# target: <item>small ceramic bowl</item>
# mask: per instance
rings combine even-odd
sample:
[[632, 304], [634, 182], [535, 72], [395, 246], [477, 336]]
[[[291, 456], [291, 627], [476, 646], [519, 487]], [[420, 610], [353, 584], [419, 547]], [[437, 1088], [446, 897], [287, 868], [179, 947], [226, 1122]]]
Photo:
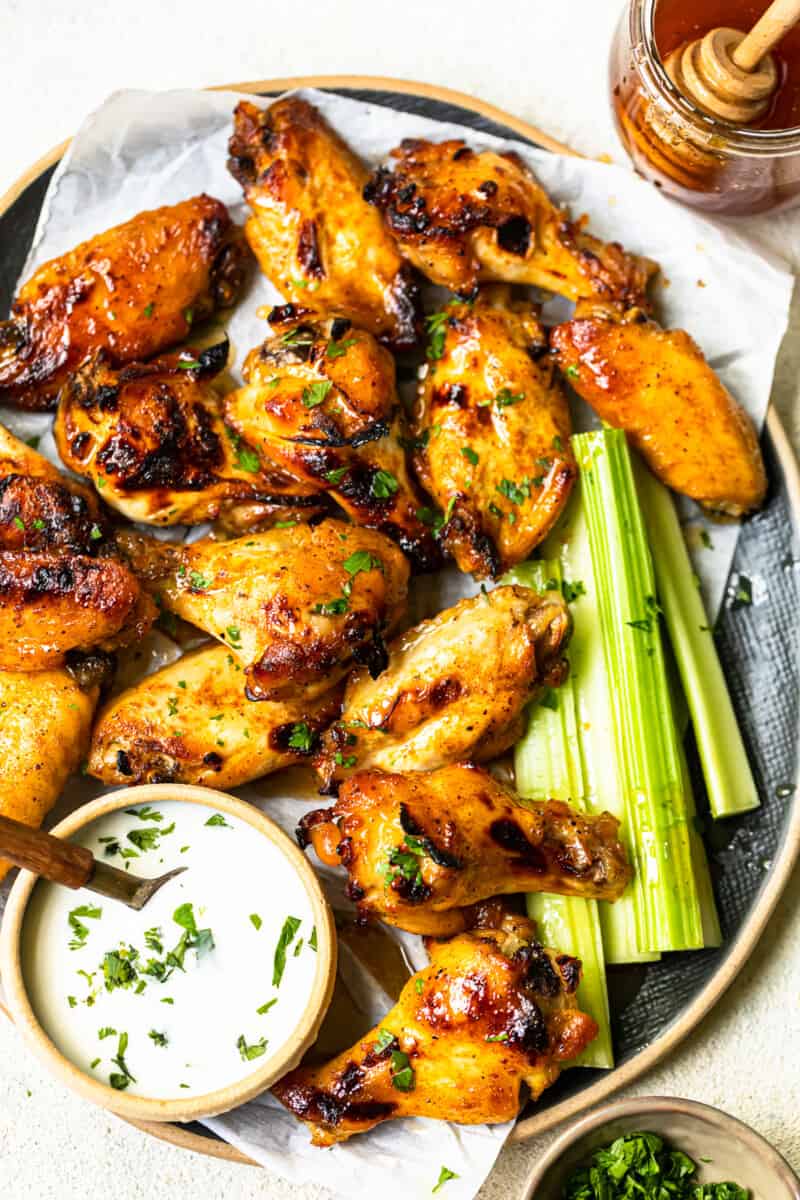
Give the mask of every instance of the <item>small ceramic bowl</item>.
[[652, 1132], [690, 1156], [698, 1165], [698, 1179], [701, 1184], [728, 1181], [750, 1189], [751, 1200], [800, 1200], [800, 1181], [783, 1157], [755, 1131], [732, 1116], [704, 1104], [678, 1098], [640, 1097], [613, 1102], [595, 1109], [569, 1127], [554, 1143], [533, 1169], [523, 1193], [523, 1200], [562, 1200], [566, 1183], [575, 1169], [587, 1165], [594, 1151], [609, 1144], [621, 1135], [634, 1132]]
[[135, 805], [164, 803], [169, 800], [204, 806], [243, 821], [276, 846], [291, 865], [309, 897], [317, 932], [317, 951], [314, 983], [309, 1004], [299, 1017], [291, 1037], [244, 1078], [206, 1094], [173, 1099], [150, 1098], [116, 1090], [82, 1071], [59, 1051], [39, 1021], [28, 997], [22, 969], [21, 940], [26, 909], [38, 877], [29, 871], [21, 871], [9, 895], [0, 935], [0, 973], [11, 1018], [36, 1055], [62, 1082], [86, 1098], [130, 1120], [156, 1122], [187, 1122], [223, 1113], [257, 1096], [298, 1064], [308, 1047], [314, 1042], [330, 1002], [336, 975], [336, 933], [332, 915], [312, 866], [291, 839], [276, 824], [257, 809], [225, 793], [202, 787], [174, 784], [134, 786], [102, 796], [76, 810], [50, 831], [57, 837], [68, 838], [107, 813]]

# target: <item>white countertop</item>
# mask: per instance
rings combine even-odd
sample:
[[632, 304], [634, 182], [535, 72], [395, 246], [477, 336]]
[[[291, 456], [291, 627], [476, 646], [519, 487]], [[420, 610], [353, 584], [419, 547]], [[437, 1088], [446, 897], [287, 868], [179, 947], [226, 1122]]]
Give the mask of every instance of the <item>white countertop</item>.
[[[376, 74], [436, 83], [479, 96], [526, 119], [587, 154], [624, 158], [614, 135], [606, 100], [606, 51], [618, 10], [617, 0], [571, 0], [556, 6], [509, 0], [493, 9], [480, 0], [340, 0], [336, 6], [308, 0], [301, 6], [229, 0], [222, 6], [202, 0], [140, 0], [130, 8], [96, 0], [0, 0], [0, 108], [3, 118], [0, 194], [39, 156], [72, 133], [87, 112], [118, 87], [171, 88], [313, 73]], [[8, 1022], [0, 1021], [0, 1194], [11, 1200], [85, 1200], [87, 1195], [107, 1193], [117, 1200], [234, 1200], [323, 1197], [319, 1188], [297, 1189], [258, 1170], [225, 1164], [180, 1151], [146, 1136], [77, 1098], [47, 1076], [27, 1053]], [[755, 1126], [800, 1168], [800, 883], [796, 877], [752, 959], [718, 1007], [662, 1068], [652, 1071], [630, 1094], [682, 1095], [718, 1105]], [[778, 368], [775, 399], [796, 446], [800, 448], [798, 389], [800, 303], [796, 303]], [[548, 1139], [506, 1149], [480, 1200], [515, 1200], [530, 1166]], [[748, 231], [800, 267], [800, 209], [794, 215], [750, 221]]]

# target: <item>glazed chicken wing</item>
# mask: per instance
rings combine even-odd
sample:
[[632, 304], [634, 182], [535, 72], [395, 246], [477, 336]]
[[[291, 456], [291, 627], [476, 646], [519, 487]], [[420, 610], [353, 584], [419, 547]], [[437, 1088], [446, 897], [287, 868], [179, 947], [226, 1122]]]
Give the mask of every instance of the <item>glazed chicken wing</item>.
[[246, 237], [265, 274], [287, 299], [300, 301], [315, 313], [345, 317], [397, 348], [413, 345], [417, 338], [416, 284], [377, 212], [361, 197], [369, 172], [315, 108], [304, 100], [291, 97], [275, 102], [263, 111], [250, 101], [241, 101], [234, 112], [234, 131], [229, 144], [229, 169], [242, 187], [251, 212], [245, 227]]
[[317, 749], [320, 733], [340, 711], [342, 686], [338, 685], [310, 700], [299, 687], [295, 695], [279, 701], [254, 702], [245, 695], [243, 666], [226, 647], [216, 644], [196, 650], [142, 680], [110, 701], [100, 712], [94, 729], [88, 764], [89, 773], [110, 785], [173, 782], [228, 788], [237, 786], [301, 761]]
[[546, 892], [606, 900], [618, 900], [632, 874], [618, 836], [618, 821], [607, 812], [595, 817], [576, 813], [564, 802], [525, 803], [484, 769], [463, 762], [431, 771], [403, 775], [372, 771], [359, 772], [344, 782], [335, 805], [306, 815], [297, 833], [302, 845], [310, 842], [329, 866], [341, 861], [349, 875], [348, 894], [363, 917], [372, 916], [413, 933], [447, 936], [471, 926], [469, 907], [496, 895], [524, 892]]
[[[31, 674], [0, 671], [0, 814], [37, 828], [59, 798], [69, 776], [78, 769], [88, 747], [92, 717], [100, 688], [95, 682], [82, 686], [68, 669], [60, 668]], [[0, 880], [11, 867], [0, 857]]]
[[766, 491], [766, 476], [757, 437], [749, 417], [720, 381], [691, 337], [682, 330], [664, 330], [637, 310], [625, 312], [614, 307], [579, 305], [574, 318], [553, 330], [552, 339], [558, 363], [574, 388], [595, 410], [603, 420], [626, 431], [633, 445], [640, 451], [656, 476], [665, 484], [697, 501], [712, 515], [736, 518], [761, 505]]
[[407, 138], [392, 154], [395, 168], [379, 168], [364, 194], [381, 210], [404, 255], [432, 281], [463, 295], [470, 295], [480, 280], [531, 284], [576, 300], [582, 297], [601, 297], [641, 303], [649, 279], [657, 267], [650, 260], [627, 254], [618, 243], [604, 243], [584, 231], [581, 221], [574, 222], [552, 203], [528, 167], [515, 153], [474, 152], [461, 139], [437, 143]]
[[81, 485], [60, 475], [42, 456], [0, 428], [0, 670], [35, 671], [61, 666], [70, 651], [110, 650], [142, 636], [155, 617], [155, 607], [129, 569], [109, 555], [113, 547], [108, 526], [93, 495]]
[[382, 636], [398, 622], [405, 609], [408, 566], [399, 548], [379, 533], [328, 519], [318, 525], [276, 529], [222, 543], [208, 539], [177, 547], [133, 534], [120, 535], [119, 540], [134, 567], [157, 598], [158, 604], [223, 641], [245, 667], [247, 695], [258, 700], [292, 699], [302, 684], [308, 697], [327, 691], [355, 661], [366, 663], [371, 671], [381, 670], [387, 658]]
[[414, 421], [416, 470], [423, 484], [446, 516], [440, 538], [461, 569], [479, 578], [496, 575], [528, 557], [554, 524], [570, 493], [577, 468], [569, 446], [571, 423], [566, 397], [547, 353], [547, 339], [530, 304], [510, 304], [501, 287], [486, 290], [474, 304], [453, 304], [436, 317], [431, 346], [432, 357], [420, 386]]
[[395, 368], [391, 355], [369, 334], [340, 319], [310, 323], [303, 320], [304, 311], [289, 304], [272, 312], [270, 321], [277, 333], [248, 355], [244, 368], [245, 386], [225, 397], [225, 416], [229, 426], [258, 449], [264, 471], [281, 467], [318, 491], [328, 493], [355, 522], [381, 530], [397, 542], [420, 570], [440, 566], [441, 555], [430, 530], [417, 515], [426, 503], [409, 476], [403, 444], [407, 439], [395, 382]]
[[282, 1104], [309, 1127], [314, 1145], [329, 1146], [391, 1119], [416, 1116], [467, 1124], [500, 1123], [513, 1119], [519, 1111], [521, 1086], [526, 1084], [534, 1101], [556, 1080], [564, 1064], [576, 1058], [597, 1035], [597, 1023], [577, 1007], [575, 996], [581, 973], [580, 960], [541, 947], [530, 920], [507, 917], [499, 929], [480, 929], [443, 941], [429, 941], [430, 965], [412, 977], [382, 1022], [351, 1048], [322, 1066], [302, 1066], [286, 1075], [272, 1090]]
[[150, 361], [114, 369], [102, 354], [82, 365], [61, 391], [54, 431], [60, 456], [68, 468], [91, 479], [102, 491], [103, 500], [131, 520], [157, 525], [196, 524], [224, 515], [228, 522], [237, 522], [237, 512], [247, 509], [250, 521], [318, 514], [320, 503], [311, 488], [275, 466], [261, 467], [257, 453], [239, 435], [226, 429], [221, 414], [221, 400], [210, 382], [227, 365], [228, 341], [204, 349], [166, 355]]
[[568, 610], [560, 593], [538, 594], [526, 587], [505, 586], [459, 603], [402, 634], [390, 644], [386, 669], [375, 679], [365, 669], [355, 670], [348, 680], [341, 719], [326, 733], [317, 766], [327, 789], [356, 770], [423, 771], [466, 759], [488, 761], [504, 752], [521, 734], [523, 708], [529, 701], [564, 678], [568, 667], [563, 655], [571, 629]]
[[240, 230], [232, 224], [225, 205], [209, 196], [201, 195], [172, 206], [138, 214], [129, 221], [96, 236], [67, 253], [42, 265], [20, 290], [12, 307], [12, 319], [0, 325], [0, 401], [29, 409], [50, 408], [67, 376], [89, 355], [103, 349], [116, 366], [147, 358], [185, 338], [193, 322], [206, 318], [219, 307], [232, 304], [244, 280], [247, 249]]

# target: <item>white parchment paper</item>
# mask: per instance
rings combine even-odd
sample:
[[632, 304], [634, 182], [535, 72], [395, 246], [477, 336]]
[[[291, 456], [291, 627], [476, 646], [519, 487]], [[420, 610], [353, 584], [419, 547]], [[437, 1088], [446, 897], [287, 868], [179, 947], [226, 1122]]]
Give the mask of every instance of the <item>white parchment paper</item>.
[[[587, 212], [594, 233], [658, 260], [662, 267], [658, 305], [661, 323], [687, 328], [760, 429], [766, 413], [777, 351], [787, 323], [792, 277], [779, 261], [767, 259], [741, 237], [665, 200], [657, 191], [623, 168], [541, 152], [520, 143], [312, 90], [306, 94], [365, 160], [375, 164], [403, 137], [445, 138], [463, 136], [476, 148], [507, 147], [526, 158], [550, 194], [577, 215]], [[23, 279], [45, 260], [144, 209], [173, 203], [204, 190], [224, 201], [239, 221], [245, 216], [240, 190], [225, 167], [232, 110], [239, 97], [233, 93], [181, 91], [163, 93], [120, 91], [87, 119], [58, 168], [49, 189]], [[348, 1144], [324, 1151], [310, 1147], [306, 1130], [267, 1096], [207, 1123], [215, 1132], [276, 1172], [297, 1183], [317, 1182], [352, 1200], [402, 1200], [430, 1194], [443, 1165], [459, 1175], [443, 1188], [444, 1200], [471, 1200], [492, 1166], [511, 1127], [459, 1127], [423, 1120], [392, 1122]], [[695, 535], [688, 538], [710, 612], [715, 615], [722, 601], [738, 532], [735, 525], [711, 527], [712, 548], [704, 547], [698, 533], [704, 523], [696, 511], [686, 512]], [[304, 811], [320, 803], [306, 775], [292, 771], [239, 791], [264, 809], [290, 832]], [[255, 311], [281, 297], [259, 274], [226, 323], [233, 348], [235, 378], [246, 353], [264, 338], [267, 328]], [[384, 1014], [392, 1001], [346, 949], [341, 969], [363, 1012], [365, 1029]], [[420, 588], [415, 610], [417, 616], [473, 592], [472, 582], [450, 570]], [[57, 461], [48, 416], [0, 411], [0, 420], [21, 436], [41, 435], [41, 450]], [[75, 780], [59, 812], [98, 793], [97, 784]], [[344, 907], [341, 877], [321, 869], [333, 905]], [[405, 936], [405, 948], [412, 961], [425, 961], [419, 940]], [[586, 412], [576, 406], [576, 422], [586, 424]]]

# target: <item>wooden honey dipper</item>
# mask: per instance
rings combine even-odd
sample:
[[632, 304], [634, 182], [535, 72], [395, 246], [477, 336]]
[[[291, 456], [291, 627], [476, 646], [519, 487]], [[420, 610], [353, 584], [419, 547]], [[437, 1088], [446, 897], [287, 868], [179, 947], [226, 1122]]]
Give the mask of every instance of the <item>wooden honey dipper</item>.
[[770, 51], [800, 18], [800, 0], [774, 0], [749, 33], [725, 27], [712, 29], [703, 37], [673, 51], [665, 61], [665, 67], [675, 86], [708, 115], [738, 125], [751, 123], [763, 115], [779, 82], [778, 70]]

